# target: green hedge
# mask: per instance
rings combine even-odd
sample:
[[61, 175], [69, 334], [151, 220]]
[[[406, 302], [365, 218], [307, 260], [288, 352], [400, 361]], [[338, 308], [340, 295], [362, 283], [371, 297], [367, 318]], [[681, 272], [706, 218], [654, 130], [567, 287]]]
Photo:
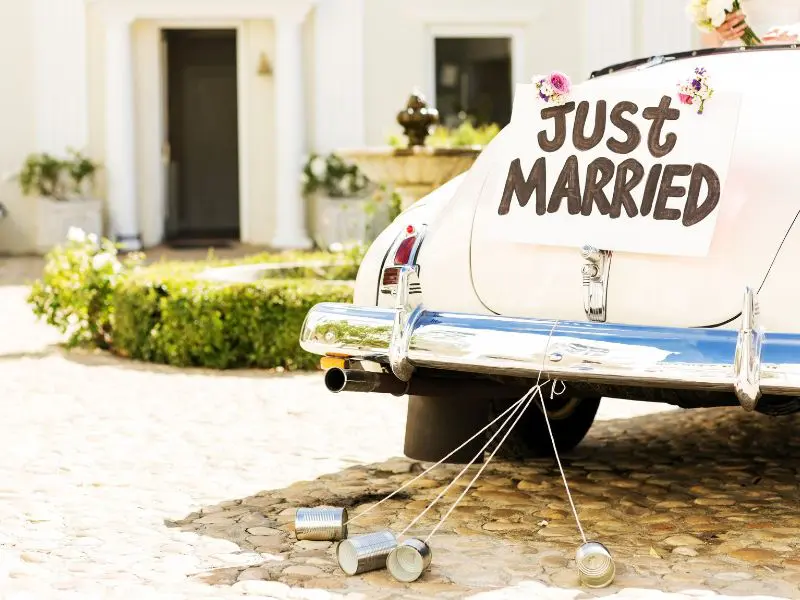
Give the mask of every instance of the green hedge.
[[[315, 304], [328, 301], [352, 302], [354, 277], [363, 252], [362, 247], [339, 252], [261, 254], [233, 261], [209, 260], [190, 262], [161, 262], [144, 267], [142, 255], [118, 256], [116, 248], [110, 241], [86, 234], [79, 230], [71, 230], [68, 240], [48, 253], [42, 277], [32, 285], [28, 300], [35, 315], [66, 335], [66, 345], [100, 348], [131, 358], [183, 367], [194, 366], [224, 369], [239, 368], [267, 368], [304, 369], [318, 367], [318, 358], [301, 350], [298, 339], [305, 316]], [[255, 263], [280, 263], [279, 268], [265, 271], [264, 279], [248, 283], [229, 283], [203, 280], [198, 277], [206, 269]]]
[[320, 358], [302, 350], [299, 344], [299, 335], [305, 316], [314, 305], [321, 302], [352, 302], [353, 288], [352, 282], [306, 279], [267, 279], [253, 283], [222, 284], [195, 280], [186, 273], [166, 275], [163, 266], [144, 270], [123, 280], [114, 290], [114, 350], [131, 358], [177, 366], [198, 366], [222, 369], [241, 368], [260, 368], [311, 369], [317, 367]]

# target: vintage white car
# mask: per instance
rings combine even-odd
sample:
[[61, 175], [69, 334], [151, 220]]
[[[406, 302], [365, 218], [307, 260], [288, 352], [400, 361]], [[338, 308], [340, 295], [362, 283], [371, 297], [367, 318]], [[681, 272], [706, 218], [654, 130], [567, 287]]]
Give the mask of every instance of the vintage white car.
[[[573, 449], [589, 430], [602, 397], [657, 401], [684, 407], [738, 406], [776, 416], [800, 410], [800, 287], [797, 268], [800, 254], [800, 128], [800, 49], [777, 47], [686, 52], [600, 70], [572, 90], [567, 102], [547, 104], [533, 83], [517, 86], [511, 123], [482, 151], [473, 167], [403, 212], [373, 243], [359, 270], [353, 304], [320, 303], [309, 312], [300, 335], [303, 349], [323, 356], [327, 389], [409, 395], [405, 454], [419, 460], [439, 460], [524, 394], [537, 378], [564, 382], [568, 393], [545, 400], [559, 451]], [[541, 410], [530, 407], [505, 445], [505, 456], [542, 456], [552, 452]], [[704, 103], [682, 104], [677, 87], [702, 67], [714, 92]], [[468, 462], [485, 440], [480, 437], [448, 460]]]

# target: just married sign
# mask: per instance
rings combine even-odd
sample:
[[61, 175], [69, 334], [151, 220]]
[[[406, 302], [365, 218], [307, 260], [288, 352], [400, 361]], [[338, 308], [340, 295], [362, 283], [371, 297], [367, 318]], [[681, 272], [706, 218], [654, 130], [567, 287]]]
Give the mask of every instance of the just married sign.
[[606, 250], [691, 256], [706, 256], [711, 244], [730, 163], [740, 107], [739, 94], [716, 92], [701, 115], [694, 106], [682, 104], [670, 89], [621, 89], [590, 84], [574, 86], [570, 100], [562, 105], [548, 105], [539, 99], [535, 85], [518, 85], [512, 121], [493, 162], [492, 174], [482, 193], [475, 225], [489, 227], [502, 238], [535, 244], [579, 247], [587, 243]]

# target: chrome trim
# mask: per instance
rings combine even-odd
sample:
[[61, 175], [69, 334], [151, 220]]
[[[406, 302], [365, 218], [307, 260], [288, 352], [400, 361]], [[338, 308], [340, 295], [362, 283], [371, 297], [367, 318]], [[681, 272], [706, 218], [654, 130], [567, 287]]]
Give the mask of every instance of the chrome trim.
[[416, 268], [412, 266], [404, 266], [400, 268], [397, 287], [391, 338], [389, 349], [389, 362], [391, 370], [398, 379], [406, 382], [410, 380], [415, 370], [413, 365], [409, 363], [408, 354], [410, 339], [416, 324], [423, 311], [422, 304], [415, 307], [409, 302], [410, 286], [411, 278], [416, 276]]
[[581, 254], [586, 262], [582, 268], [582, 281], [584, 293], [584, 307], [587, 318], [591, 321], [600, 322], [606, 322], [607, 298], [607, 286], [612, 256], [610, 251], [601, 250], [585, 244], [581, 249]]
[[758, 326], [759, 307], [755, 291], [748, 286], [745, 290], [742, 314], [742, 322], [737, 337], [736, 351], [734, 361], [734, 372], [735, 376], [734, 387], [738, 399], [742, 407], [749, 411], [754, 410], [761, 395], [760, 380], [761, 354], [764, 336], [763, 332]]
[[745, 293], [744, 317], [740, 331], [702, 328], [675, 328], [588, 322], [572, 322], [431, 311], [418, 306], [411, 311], [333, 303], [318, 304], [308, 313], [299, 341], [305, 350], [321, 355], [332, 353], [388, 364], [405, 376], [413, 366], [477, 373], [536, 377], [543, 363], [546, 375], [565, 380], [588, 380], [601, 383], [731, 392], [737, 394], [743, 407], [755, 406], [753, 399], [759, 394], [800, 396], [800, 334], [762, 333], [756, 328], [757, 302], [755, 291]]
[[[411, 224], [415, 229], [414, 233], [409, 234], [404, 230], [395, 240], [392, 244], [387, 254], [381, 267], [379, 285], [380, 293], [391, 295], [395, 294], [397, 284], [383, 285], [383, 279], [384, 273], [387, 269], [396, 268], [403, 266], [415, 266], [417, 257], [427, 228], [424, 224], [418, 225]], [[401, 243], [411, 235], [416, 235], [416, 240], [411, 250], [408, 261], [405, 265], [396, 265], [393, 261], [396, 253]], [[421, 286], [418, 281], [412, 287], [411, 293], [421, 293]], [[417, 265], [416, 269], [418, 273], [419, 268]]]

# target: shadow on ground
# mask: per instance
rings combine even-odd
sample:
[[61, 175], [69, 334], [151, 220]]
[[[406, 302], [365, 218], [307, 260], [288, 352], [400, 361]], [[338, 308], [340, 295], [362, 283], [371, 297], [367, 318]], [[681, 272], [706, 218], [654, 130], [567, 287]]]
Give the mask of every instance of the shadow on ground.
[[[665, 591], [704, 588], [731, 595], [755, 594], [800, 597], [800, 416], [772, 418], [735, 409], [702, 409], [596, 423], [586, 442], [563, 462], [588, 537], [605, 542], [617, 561], [617, 579], [611, 588], [585, 593], [602, 597], [624, 588], [645, 588]], [[395, 582], [385, 570], [348, 578], [337, 567], [331, 543], [296, 541], [293, 534], [293, 514], [295, 507], [325, 505], [351, 507], [351, 517], [413, 477], [423, 466], [403, 458], [381, 464], [365, 465], [202, 509], [169, 526], [233, 541], [244, 550], [262, 552], [266, 561], [260, 566], [219, 570], [199, 576], [210, 584], [223, 585], [246, 579], [267, 580], [343, 593], [360, 592], [367, 598], [463, 598], [470, 593], [506, 587], [530, 580], [561, 588], [578, 587], [573, 555], [579, 540], [554, 460], [491, 464], [433, 539], [434, 563], [421, 581], [406, 585]], [[450, 466], [438, 468], [406, 489], [407, 495], [391, 499], [351, 525], [350, 535], [387, 528], [399, 532], [431, 502], [461, 468]], [[425, 535], [464, 488], [476, 466], [409, 533]]]
[[[135, 360], [119, 356], [105, 350], [80, 348], [68, 350], [63, 347], [54, 345], [44, 354], [60, 353], [65, 360], [88, 367], [112, 367], [132, 371], [154, 373], [190, 375], [212, 375], [218, 378], [228, 377], [258, 379], [307, 375], [310, 371], [287, 371], [283, 368], [263, 369], [233, 369], [225, 370], [200, 367], [181, 367]], [[0, 355], [0, 360], [4, 359], [3, 355]]]

